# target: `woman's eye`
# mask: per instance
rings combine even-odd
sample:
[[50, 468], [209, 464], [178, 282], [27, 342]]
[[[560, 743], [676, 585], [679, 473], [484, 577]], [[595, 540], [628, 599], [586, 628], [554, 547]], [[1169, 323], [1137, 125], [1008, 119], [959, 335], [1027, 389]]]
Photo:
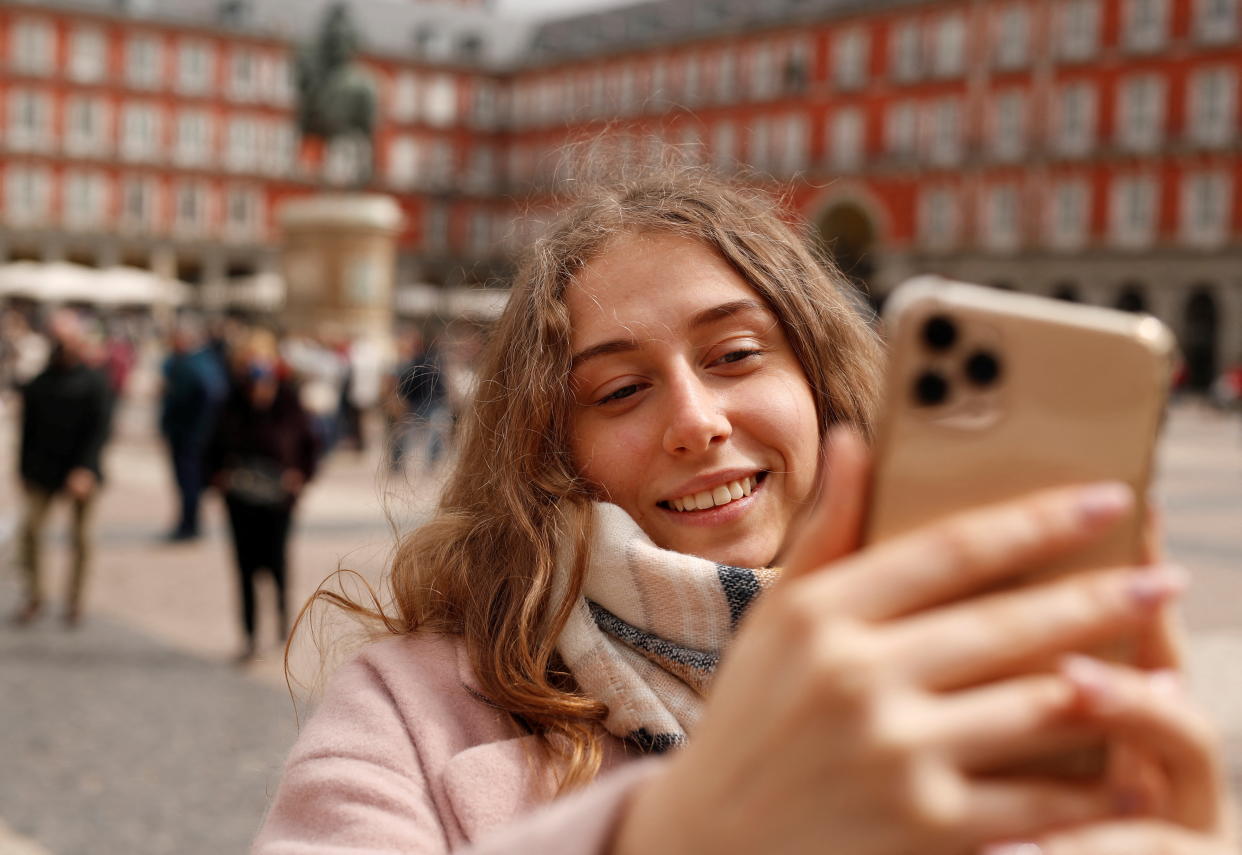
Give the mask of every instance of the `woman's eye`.
[[738, 349], [730, 352], [719, 358], [716, 362], [726, 364], [739, 362], [762, 353], [756, 349]]
[[621, 400], [629, 397], [636, 393], [640, 388], [639, 384], [632, 384], [620, 388], [600, 399], [596, 404], [601, 405], [609, 403], [613, 401]]

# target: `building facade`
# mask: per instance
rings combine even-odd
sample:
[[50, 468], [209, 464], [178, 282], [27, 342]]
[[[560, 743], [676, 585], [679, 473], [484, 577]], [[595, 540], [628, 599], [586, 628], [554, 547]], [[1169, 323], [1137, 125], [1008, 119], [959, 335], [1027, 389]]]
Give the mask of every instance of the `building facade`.
[[[504, 274], [508, 260], [554, 209], [560, 185], [594, 161], [643, 163], [670, 150], [772, 188], [817, 230], [842, 266], [877, 302], [905, 276], [930, 271], [1022, 290], [1156, 313], [1179, 333], [1193, 381], [1202, 386], [1226, 363], [1242, 359], [1242, 23], [1238, 0], [936, 0], [862, 3], [855, 0], [659, 0], [536, 24], [499, 20], [479, 4], [448, 7], [355, 0], [352, 6], [380, 103], [373, 187], [396, 196], [405, 214], [399, 281], [456, 286]], [[273, 266], [275, 211], [283, 198], [349, 180], [347, 149], [310, 159], [297, 143], [288, 70], [323, 4], [280, 1], [178, 3], [178, 15], [98, 0], [0, 5], [0, 155], [3, 159], [4, 250], [8, 256], [141, 263], [204, 285]]]

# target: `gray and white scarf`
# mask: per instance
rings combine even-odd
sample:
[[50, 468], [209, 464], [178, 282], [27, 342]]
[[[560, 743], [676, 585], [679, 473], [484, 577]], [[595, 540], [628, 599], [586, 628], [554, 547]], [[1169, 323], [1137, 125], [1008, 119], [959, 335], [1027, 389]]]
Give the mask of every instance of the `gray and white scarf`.
[[[682, 744], [701, 714], [705, 696], [721, 655], [740, 619], [757, 595], [774, 581], [778, 571], [742, 569], [656, 547], [622, 508], [601, 502], [594, 506], [595, 522], [582, 594], [558, 640], [557, 649], [583, 692], [607, 705], [606, 730], [648, 752], [659, 753]], [[568, 576], [572, 555], [561, 555], [562, 580]]]

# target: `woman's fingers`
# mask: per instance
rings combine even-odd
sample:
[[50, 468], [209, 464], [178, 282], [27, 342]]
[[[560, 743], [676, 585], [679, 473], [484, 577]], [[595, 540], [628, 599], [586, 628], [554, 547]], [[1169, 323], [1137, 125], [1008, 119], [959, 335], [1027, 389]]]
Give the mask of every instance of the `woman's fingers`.
[[1161, 566], [1077, 574], [1042, 585], [988, 595], [895, 622], [883, 634], [895, 662], [920, 685], [934, 690], [973, 685], [1014, 671], [1032, 668], [1047, 657], [1122, 635], [1151, 620], [1162, 604], [1185, 588], [1186, 573], [1178, 567]]
[[1097, 823], [1044, 836], [1029, 842], [998, 844], [984, 848], [979, 855], [1236, 855], [1236, 849], [1226, 840], [1206, 836], [1153, 820], [1119, 820], [1110, 822]]
[[824, 578], [821, 584], [836, 609], [857, 618], [879, 620], [916, 612], [1006, 581], [1020, 573], [1047, 563], [1104, 535], [1133, 504], [1132, 490], [1122, 483], [1106, 482], [1081, 487], [1057, 488], [963, 514], [874, 546]]
[[1118, 809], [1116, 796], [1105, 785], [1053, 781], [1048, 779], [997, 779], [978, 782], [969, 787], [964, 825], [967, 834], [975, 840], [1019, 839], [1054, 828], [1101, 821], [1117, 815]]
[[953, 693], [925, 696], [922, 704], [914, 704], [911, 713], [918, 714], [926, 729], [928, 741], [950, 756], [958, 767], [971, 772], [996, 772], [1033, 759], [1053, 756], [1100, 743], [1102, 728], [1098, 724], [1080, 721], [1075, 715], [1076, 692], [1069, 682], [1058, 674], [1042, 674], [1007, 680]]
[[1198, 831], [1221, 832], [1227, 827], [1229, 818], [1218, 745], [1213, 728], [1186, 698], [1179, 685], [1179, 678], [1170, 672], [1143, 672], [1123, 666], [1107, 664], [1084, 656], [1070, 656], [1062, 664], [1062, 673], [1078, 691], [1082, 714], [1158, 759], [1168, 775], [1168, 818]]
[[818, 499], [780, 559], [786, 578], [793, 578], [824, 566], [855, 551], [859, 545], [867, 495], [869, 456], [862, 438], [849, 426], [838, 426], [830, 430], [826, 441], [822, 477]]

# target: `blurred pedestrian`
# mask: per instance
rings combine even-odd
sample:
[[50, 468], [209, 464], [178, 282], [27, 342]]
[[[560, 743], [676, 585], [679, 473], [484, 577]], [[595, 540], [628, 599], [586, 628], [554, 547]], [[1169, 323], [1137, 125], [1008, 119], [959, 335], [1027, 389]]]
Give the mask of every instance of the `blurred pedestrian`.
[[228, 392], [227, 376], [215, 353], [206, 346], [202, 325], [195, 317], [183, 316], [177, 320], [171, 340], [171, 352], [163, 364], [164, 385], [159, 429], [167, 441], [176, 483], [180, 495], [179, 518], [167, 539], [174, 542], [196, 539], [199, 535], [199, 505], [204, 486], [203, 454], [213, 428], [218, 411]]
[[[242, 625], [246, 637], [239, 662], [252, 660], [256, 650], [255, 580], [260, 571], [267, 571], [275, 582], [280, 638], [288, 634], [287, 547], [294, 507], [305, 485], [314, 474], [318, 446], [308, 416], [267, 345], [245, 348], [246, 381], [233, 389], [221, 413], [207, 451], [206, 462], [209, 480], [221, 490], [228, 512], [239, 579]], [[267, 334], [257, 333], [260, 340]]]
[[20, 471], [24, 494], [24, 518], [21, 531], [20, 558], [26, 581], [25, 601], [13, 617], [18, 625], [28, 624], [42, 612], [43, 594], [40, 582], [42, 530], [55, 497], [65, 495], [72, 505], [72, 563], [64, 620], [69, 627], [77, 625], [81, 617], [82, 597], [90, 556], [90, 517], [102, 478], [100, 456], [108, 434], [111, 394], [104, 374], [87, 364], [85, 356], [90, 346], [81, 320], [73, 311], [62, 309], [51, 315], [48, 328], [54, 346], [47, 367], [22, 388], [23, 410], [21, 426]]
[[309, 418], [317, 440], [320, 455], [326, 455], [334, 447], [338, 438], [340, 406], [348, 366], [344, 357], [331, 344], [334, 334], [322, 329], [316, 336], [298, 334], [287, 337], [282, 344], [281, 353], [295, 376], [300, 401]]
[[416, 450], [421, 451], [425, 465], [434, 466], [442, 452], [443, 438], [438, 421], [446, 401], [446, 388], [439, 355], [434, 347], [425, 346], [421, 332], [416, 328], [409, 328], [398, 339], [398, 363], [390, 381], [390, 393], [387, 397], [388, 414], [390, 468], [395, 471], [401, 467]]
[[379, 402], [383, 380], [383, 353], [378, 343], [371, 339], [359, 337], [347, 343], [344, 353], [347, 370], [342, 388], [339, 419], [339, 441], [349, 443], [360, 452], [366, 449], [366, 428], [367, 414], [373, 410]]

